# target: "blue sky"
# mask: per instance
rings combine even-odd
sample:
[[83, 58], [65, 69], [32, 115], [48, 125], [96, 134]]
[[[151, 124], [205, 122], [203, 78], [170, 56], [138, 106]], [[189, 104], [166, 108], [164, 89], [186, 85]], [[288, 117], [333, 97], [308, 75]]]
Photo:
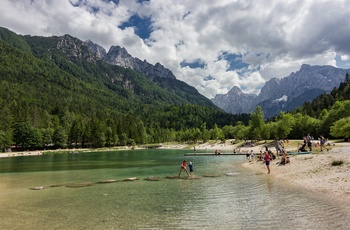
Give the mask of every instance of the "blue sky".
[[236, 0], [204, 0], [198, 1], [188, 0], [77, 0], [0, 0], [0, 26], [5, 27], [19, 34], [46, 36], [70, 34], [84, 41], [88, 39], [102, 46], [108, 51], [111, 46], [118, 45], [125, 48], [133, 56], [153, 64], [160, 63], [173, 72], [177, 78], [193, 86], [203, 95], [212, 98], [217, 94], [226, 94], [233, 86], [237, 86], [247, 93], [258, 93], [265, 82], [274, 77], [280, 78], [298, 70], [302, 64], [319, 65], [330, 65], [342, 68], [350, 68], [350, 1], [346, 0]]

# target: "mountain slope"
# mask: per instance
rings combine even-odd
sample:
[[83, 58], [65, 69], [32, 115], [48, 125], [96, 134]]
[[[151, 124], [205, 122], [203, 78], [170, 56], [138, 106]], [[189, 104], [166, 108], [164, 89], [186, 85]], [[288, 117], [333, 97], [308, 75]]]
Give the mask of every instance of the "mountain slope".
[[225, 111], [229, 113], [236, 114], [249, 113], [253, 112], [252, 108], [254, 107], [254, 101], [256, 100], [257, 96], [258, 95], [252, 94], [246, 94], [241, 91], [238, 87], [234, 86], [228, 93], [224, 95], [222, 94], [217, 94], [213, 100], [212, 98], [212, 102], [221, 108], [224, 108]]
[[[294, 109], [303, 104], [304, 102], [312, 100], [323, 93], [328, 93], [335, 87], [337, 87], [344, 79], [347, 72], [350, 72], [350, 70], [336, 68], [331, 66], [311, 66], [305, 64], [301, 66], [300, 70], [282, 79], [272, 78], [262, 87], [260, 94], [255, 97], [251, 97], [251, 95], [240, 92], [232, 93], [231, 91], [225, 95], [220, 95], [211, 100], [218, 106], [228, 112], [233, 114], [246, 113], [250, 113], [254, 110], [256, 106], [261, 106], [266, 119], [276, 115], [281, 111], [286, 112]], [[244, 107], [241, 105], [250, 105]]]
[[[103, 49], [95, 44], [94, 50], [78, 39], [67, 35], [59, 37], [20, 36], [6, 29], [0, 28], [0, 118], [0, 148], [16, 144], [21, 146], [42, 147], [43, 143], [48, 144], [55, 143], [57, 147], [63, 147], [70, 143], [78, 143], [82, 146], [113, 146], [117, 144], [123, 145], [135, 142], [139, 144], [172, 141], [177, 137], [182, 141], [190, 136], [182, 136], [182, 132], [203, 129], [210, 129], [215, 126], [233, 125], [239, 120], [247, 124], [249, 118], [247, 114], [236, 116], [225, 112], [217, 107], [208, 99], [201, 95], [192, 87], [174, 77], [160, 65], [154, 66], [146, 63], [139, 71], [155, 68], [146, 72], [154, 74], [148, 76], [133, 69], [110, 64], [105, 61], [108, 53], [104, 53]], [[26, 140], [20, 140], [21, 134], [27, 132]], [[23, 141], [28, 142], [24, 146]]]
[[154, 66], [145, 61], [140, 64], [140, 59], [131, 57], [124, 48], [125, 55], [118, 57], [121, 59], [128, 55], [130, 63], [137, 63], [139, 67], [135, 72], [135, 67], [129, 66], [123, 66], [129, 69], [119, 67], [123, 65], [115, 65], [111, 62], [107, 62], [107, 56], [110, 61], [117, 50], [123, 50], [122, 48], [110, 48], [114, 52], [108, 53], [100, 46], [89, 41], [84, 42], [69, 35], [59, 37], [20, 36], [4, 28], [0, 28], [0, 32], [3, 42], [18, 48], [24, 52], [29, 53], [40, 59], [55, 63], [60, 69], [82, 80], [92, 83], [97, 83], [102, 87], [106, 87], [110, 90], [114, 90], [119, 94], [127, 98], [132, 97], [144, 103], [162, 103], [179, 104], [188, 103], [195, 104], [217, 108], [211, 101], [202, 95], [194, 88], [183, 82], [177, 80], [171, 71], [158, 64]]

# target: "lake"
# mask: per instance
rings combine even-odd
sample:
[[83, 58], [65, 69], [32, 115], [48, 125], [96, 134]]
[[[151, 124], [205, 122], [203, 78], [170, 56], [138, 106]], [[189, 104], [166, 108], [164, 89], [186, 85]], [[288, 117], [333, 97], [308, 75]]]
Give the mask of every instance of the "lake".
[[[138, 150], [80, 153], [52, 154], [40, 156], [0, 158], [0, 229], [318, 229], [350, 229], [350, 209], [341, 203], [290, 184], [271, 175], [255, 173], [240, 166], [245, 160], [245, 156], [184, 156], [190, 150], [157, 150]], [[195, 175], [201, 179], [188, 179], [184, 171], [180, 179], [167, 179], [166, 176], [173, 176], [178, 174], [181, 163], [184, 159], [193, 162]], [[75, 188], [68, 187], [63, 185], [90, 181], [91, 186]], [[161, 181], [148, 181], [144, 179], [150, 176], [160, 177]], [[114, 183], [96, 183], [108, 179], [121, 180]], [[138, 177], [137, 181], [122, 181], [132, 177]], [[32, 190], [28, 188], [44, 186], [43, 190]]]

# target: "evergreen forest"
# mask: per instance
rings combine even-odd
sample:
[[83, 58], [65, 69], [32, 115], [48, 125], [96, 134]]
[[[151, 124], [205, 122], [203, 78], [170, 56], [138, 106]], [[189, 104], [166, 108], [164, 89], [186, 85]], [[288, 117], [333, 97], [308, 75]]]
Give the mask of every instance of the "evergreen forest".
[[[293, 111], [282, 113], [269, 120], [265, 120], [261, 107], [257, 107], [253, 113], [235, 115], [226, 113], [185, 83], [177, 80], [164, 78], [150, 79], [141, 73], [97, 60], [90, 57], [88, 51], [81, 51], [83, 55], [79, 56], [72, 50], [64, 52], [56, 47], [63, 37], [42, 37], [20, 36], [4, 28], [0, 28], [0, 144], [2, 151], [12, 147], [21, 150], [68, 148], [92, 148], [130, 145], [130, 146], [169, 142], [205, 142], [209, 140], [244, 139], [254, 140], [279, 138], [300, 139], [308, 133], [316, 136], [322, 134], [331, 138], [348, 138], [350, 133], [350, 86], [349, 75], [344, 76], [344, 82], [329, 94], [325, 94]], [[65, 36], [68, 41], [73, 40], [77, 45], [80, 40]]]

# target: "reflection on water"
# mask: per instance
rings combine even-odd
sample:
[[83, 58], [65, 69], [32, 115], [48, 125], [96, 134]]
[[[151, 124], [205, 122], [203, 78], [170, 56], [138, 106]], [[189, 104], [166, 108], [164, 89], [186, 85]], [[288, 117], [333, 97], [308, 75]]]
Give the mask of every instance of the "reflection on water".
[[[185, 151], [146, 150], [140, 151], [100, 152], [96, 153], [49, 155], [43, 156], [0, 159], [0, 207], [0, 229], [163, 229], [316, 229], [347, 229], [350, 224], [349, 209], [343, 205], [289, 185], [271, 175], [256, 174], [240, 167], [244, 157], [234, 156], [184, 157]], [[189, 181], [183, 173], [181, 179], [165, 179], [170, 175], [177, 175], [183, 158], [194, 163], [195, 175], [217, 174], [221, 177], [203, 177]], [[79, 188], [57, 187], [49, 187], [42, 190], [34, 191], [27, 188], [38, 186], [49, 186], [55, 183], [94, 182], [92, 186]], [[97, 184], [99, 180], [114, 179], [121, 180], [130, 177], [139, 177], [138, 181]], [[149, 176], [161, 177], [161, 181], [147, 181], [143, 179]]]

